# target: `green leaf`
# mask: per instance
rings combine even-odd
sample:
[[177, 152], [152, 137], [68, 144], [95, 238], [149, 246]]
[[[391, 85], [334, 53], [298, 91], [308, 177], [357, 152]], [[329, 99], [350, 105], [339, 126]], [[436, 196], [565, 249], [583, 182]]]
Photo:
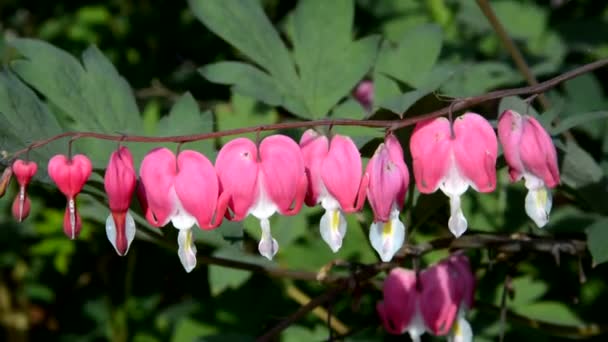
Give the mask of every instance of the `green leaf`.
[[370, 69], [376, 57], [379, 37], [371, 36], [352, 42], [351, 37], [354, 7], [352, 0], [338, 0], [334, 1], [316, 0], [300, 1], [294, 13], [293, 23], [294, 27], [294, 57], [299, 70], [300, 78], [300, 87], [299, 91], [305, 103], [310, 117], [317, 118], [326, 116], [331, 108], [353, 88], [364, 76]]
[[188, 317], [185, 317], [177, 322], [173, 334], [172, 333], [171, 341], [179, 342], [184, 341], [201, 341], [201, 336], [207, 335], [216, 331], [214, 327], [200, 322]]
[[531, 319], [558, 324], [573, 326], [581, 325], [583, 323], [579, 317], [565, 304], [560, 302], [545, 301], [543, 302], [538, 302], [527, 305], [514, 308], [514, 311]]
[[597, 112], [593, 112], [578, 114], [575, 116], [570, 116], [560, 121], [558, 126], [551, 130], [551, 135], [557, 135], [562, 133], [565, 131], [583, 124], [588, 124], [592, 121], [602, 119], [608, 117], [608, 111], [599, 111]]
[[424, 24], [407, 31], [396, 47], [392, 47], [389, 42], [384, 42], [381, 48], [376, 66], [377, 70], [398, 79], [403, 82], [415, 88], [419, 86], [424, 80], [435, 64], [440, 54], [443, 39], [441, 30], [437, 25]]
[[[276, 123], [278, 116], [277, 112], [265, 106], [258, 104], [255, 100], [250, 97], [237, 94], [233, 94], [231, 98], [231, 104], [221, 104], [215, 107], [215, 111], [217, 122], [217, 129], [221, 131], [245, 127], [270, 124]], [[235, 137], [221, 137], [220, 141], [223, 145]], [[251, 139], [255, 139], [256, 133], [251, 133], [243, 135]]]
[[[16, 60], [12, 63], [12, 67], [19, 76], [41, 93], [71, 119], [71, 128], [75, 130], [114, 133], [137, 134], [142, 131], [142, 121], [132, 92], [127, 82], [117, 72], [113, 66], [96, 47], [91, 46], [82, 54], [82, 63], [64, 51], [44, 42], [30, 39], [17, 39], [11, 43], [24, 58]], [[75, 145], [86, 150], [95, 167], [103, 167], [107, 161], [107, 157], [115, 147], [115, 143], [94, 139], [78, 140]]]
[[[455, 74], [455, 69], [450, 65], [438, 65], [430, 71], [425, 74], [418, 82], [418, 88], [404, 93], [387, 98], [387, 94], [383, 95], [384, 100], [379, 101], [378, 106], [385, 109], [389, 110], [398, 115], [402, 118], [410, 107], [416, 103], [416, 102], [437, 89], [445, 82]], [[385, 90], [392, 91], [387, 83]]]
[[566, 153], [561, 166], [561, 181], [574, 188], [580, 188], [587, 185], [599, 182], [603, 176], [603, 170], [589, 153], [582, 149], [576, 142], [569, 140], [566, 145]]
[[222, 84], [234, 85], [233, 90], [243, 95], [250, 96], [272, 106], [281, 105], [283, 96], [272, 77], [266, 73], [251, 65], [239, 62], [221, 62], [207, 65], [199, 69], [200, 74], [211, 82]]
[[[246, 335], [237, 333], [227, 332], [229, 333], [223, 333], [205, 336], [197, 340], [199, 342], [223, 342], [227, 341], [234, 342], [250, 342], [255, 340], [253, 336]], [[175, 340], [178, 341], [183, 341], [181, 340]]]
[[[227, 267], [223, 267], [214, 265], [209, 265], [209, 283], [212, 296], [217, 296], [227, 289], [229, 288], [236, 289], [245, 283], [252, 275], [251, 271], [241, 270]], [[243, 253], [234, 247], [226, 247], [216, 251], [213, 256], [232, 259], [240, 261], [244, 261], [239, 257]], [[238, 256], [234, 257], [236, 253]]]
[[608, 261], [608, 248], [605, 247], [608, 245], [608, 216], [597, 220], [586, 228], [587, 240], [588, 247], [591, 254], [593, 258], [594, 266]]
[[279, 81], [282, 87], [293, 89], [296, 84], [297, 76], [289, 52], [265, 14], [258, 0], [225, 1], [188, 0], [190, 7], [197, 18], [213, 32], [235, 47], [252, 60], [270, 73], [275, 79]]
[[[539, 281], [535, 280], [530, 276], [525, 276], [523, 277], [515, 278], [512, 283], [512, 286], [515, 290], [515, 295], [513, 299], [509, 301], [509, 306], [516, 307], [521, 306], [528, 305], [535, 302], [547, 292], [548, 288], [547, 282]], [[502, 292], [502, 284], [500, 287]]]
[[510, 36], [517, 39], [531, 39], [541, 37], [547, 26], [547, 14], [544, 8], [539, 7], [531, 3], [522, 3], [515, 1], [496, 1], [491, 4], [499, 20], [505, 27]]
[[444, 95], [454, 97], [463, 97], [479, 95], [489, 90], [514, 82], [518, 82], [521, 78], [514, 70], [505, 63], [495, 62], [482, 62], [465, 66], [452, 78], [444, 84], [442, 88]]
[[289, 342], [312, 341], [322, 341], [326, 340], [329, 333], [327, 327], [319, 325], [315, 326], [314, 330], [301, 326], [296, 325], [292, 325], [284, 332], [282, 336], [284, 342]]
[[12, 67], [19, 76], [39, 91], [66, 113], [76, 122], [74, 126], [83, 129], [93, 129], [105, 132], [113, 132], [138, 133], [141, 128], [140, 114], [131, 90], [126, 80], [119, 75], [113, 66], [94, 45], [90, 47], [82, 54], [82, 64], [69, 54], [45, 42], [29, 39], [17, 39], [11, 43], [25, 59], [20, 59], [13, 62]]
[[[5, 71], [0, 74], [0, 123], [0, 149], [10, 153], [23, 148], [34, 141], [48, 138], [63, 132], [57, 120], [44, 103], [39, 100], [35, 93], [10, 72]], [[56, 142], [49, 145], [30, 151], [29, 158], [41, 165], [45, 165], [52, 155], [61, 152], [60, 142]], [[46, 176], [40, 176], [43, 172], [38, 174], [40, 178], [46, 179]]]
[[[190, 93], [184, 93], [174, 104], [168, 116], [164, 117], [158, 124], [157, 134], [161, 136], [167, 136], [208, 133], [213, 131], [214, 122], [212, 113], [209, 110], [201, 114], [197, 103]], [[183, 148], [196, 150], [204, 154], [210, 159], [215, 152], [213, 139], [206, 140], [186, 143]]]

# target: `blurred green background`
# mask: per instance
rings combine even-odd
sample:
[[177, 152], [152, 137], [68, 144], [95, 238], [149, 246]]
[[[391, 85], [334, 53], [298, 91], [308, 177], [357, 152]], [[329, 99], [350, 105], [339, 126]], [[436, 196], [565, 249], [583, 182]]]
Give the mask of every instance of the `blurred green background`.
[[[299, 68], [328, 75], [327, 85], [345, 74], [353, 80], [342, 82], [333, 102], [308, 101], [306, 88], [295, 88], [292, 102], [277, 102], [272, 89], [256, 89], [267, 80], [236, 76], [220, 68], [200, 67], [224, 61], [244, 61], [276, 75], [237, 42], [258, 31], [239, 16], [213, 24], [205, 10], [194, 11], [186, 1], [29, 1], [4, 0], [0, 2], [0, 56], [7, 71], [20, 56], [27, 56], [41, 76], [26, 77], [26, 68], [14, 70], [36, 93], [19, 92], [43, 102], [56, 117], [57, 130], [90, 128], [76, 105], [66, 101], [51, 89], [56, 64], [49, 46], [11, 45], [15, 38], [37, 38], [66, 51], [77, 59], [91, 45], [97, 46], [132, 87], [139, 118], [134, 126], [107, 128], [108, 133], [127, 132], [154, 135], [184, 134], [319, 117], [375, 118], [398, 119], [394, 112], [412, 116], [446, 106], [445, 98], [469, 96], [500, 88], [522, 86], [526, 83], [474, 0], [391, 1], [354, 0], [354, 21], [344, 29], [354, 50], [315, 69]], [[250, 341], [299, 308], [297, 292], [313, 298], [325, 289], [317, 283], [288, 280], [200, 263], [191, 274], [184, 273], [176, 254], [174, 228], [152, 229], [139, 220], [140, 231], [126, 258], [117, 256], [105, 236], [103, 223], [107, 214], [100, 181], [107, 158], [115, 143], [75, 142], [79, 151], [92, 154], [97, 173], [78, 200], [85, 221], [78, 241], [68, 241], [61, 229], [65, 199], [45, 179], [45, 163], [41, 161], [38, 181], [31, 186], [32, 212], [26, 223], [16, 224], [9, 212], [17, 188], [14, 183], [0, 203], [0, 341]], [[558, 115], [566, 125], [551, 130], [558, 143], [563, 184], [555, 193], [552, 220], [545, 230], [536, 229], [523, 211], [524, 185], [509, 185], [504, 164], [499, 164], [499, 186], [494, 194], [466, 193], [463, 204], [471, 232], [510, 233], [519, 232], [559, 238], [589, 239], [593, 254], [578, 258], [563, 256], [558, 265], [550, 254], [521, 254], [496, 263], [491, 250], [470, 251], [478, 282], [477, 307], [469, 314], [477, 341], [497, 341], [500, 330], [498, 307], [506, 274], [513, 279], [507, 306], [522, 319], [507, 319], [505, 340], [559, 341], [572, 337], [605, 341], [608, 322], [603, 310], [608, 304], [607, 279], [608, 213], [608, 125], [605, 119], [588, 123], [581, 114], [598, 113], [587, 117], [602, 118], [608, 107], [608, 68], [570, 80], [547, 94], [553, 106], [542, 118]], [[608, 55], [608, 2], [585, 0], [523, 1], [489, 1], [539, 80], [545, 79]], [[317, 225], [322, 210], [308, 207], [296, 217], [274, 217], [271, 222], [282, 249], [272, 265], [256, 255], [257, 220], [249, 218], [241, 223], [226, 223], [215, 232], [196, 232], [199, 255], [214, 255], [253, 263], [315, 272], [334, 258], [366, 263], [378, 261], [366, 238], [372, 213], [368, 207], [360, 215], [349, 215], [349, 230], [342, 250], [334, 256], [320, 238]], [[374, 289], [341, 297], [332, 303], [332, 312], [352, 331], [348, 341], [395, 341], [407, 338], [385, 334], [375, 313], [375, 304], [382, 294]], [[298, 59], [301, 26], [315, 33], [334, 21], [348, 24], [350, 16], [328, 4], [327, 17], [318, 18], [294, 15], [297, 1], [264, 0], [260, 5], [288, 47]], [[409, 242], [420, 242], [448, 235], [446, 199], [442, 195], [422, 196], [412, 189], [402, 218], [414, 229]], [[281, 341], [326, 341], [330, 335], [325, 320], [310, 314], [282, 333]], [[353, 135], [365, 158], [371, 156], [384, 132], [358, 128], [335, 128], [337, 132]], [[368, 113], [348, 94], [363, 77], [375, 82], [374, 113]], [[23, 119], [33, 134], [20, 142], [7, 132], [11, 125], [1, 122], [0, 150], [14, 152], [36, 137], [37, 131]], [[483, 104], [474, 109], [495, 120], [499, 106], [526, 106], [517, 98]], [[339, 65], [355, 65], [359, 39], [369, 37], [362, 49], [370, 58], [360, 60], [361, 69], [341, 71]], [[192, 145], [212, 157], [226, 138]], [[342, 38], [326, 32], [318, 43], [331, 56], [337, 55], [332, 39]], [[221, 29], [240, 26], [240, 38], [222, 40]], [[426, 265], [448, 255], [444, 250], [424, 255]], [[558, 133], [570, 127], [575, 142], [562, 142]], [[138, 160], [151, 146], [131, 145]], [[101, 103], [89, 113], [102, 119], [107, 113]], [[409, 129], [399, 133], [407, 156]], [[65, 152], [65, 144], [51, 144], [49, 151]], [[282, 132], [298, 138], [301, 131]], [[549, 323], [537, 327], [532, 319]], [[587, 282], [578, 281], [583, 271]]]

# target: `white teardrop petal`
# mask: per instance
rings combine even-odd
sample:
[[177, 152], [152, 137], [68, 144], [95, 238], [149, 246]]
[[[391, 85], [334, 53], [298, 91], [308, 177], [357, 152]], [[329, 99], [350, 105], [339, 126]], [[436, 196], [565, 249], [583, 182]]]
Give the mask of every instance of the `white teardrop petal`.
[[184, 268], [188, 273], [192, 271], [195, 267], [197, 262], [196, 256], [197, 250], [193, 240], [193, 234], [191, 229], [180, 229], [178, 236], [178, 255], [181, 262]]
[[136, 227], [134, 219], [130, 213], [131, 212], [127, 212], [126, 216], [125, 229], [125, 233], [127, 241], [127, 249], [125, 252], [125, 256], [128, 252], [132, 242], [134, 239], [136, 232]]
[[397, 252], [402, 246], [405, 240], [405, 226], [399, 219], [398, 215], [394, 216], [392, 215], [390, 220], [386, 222], [376, 222], [372, 223], [369, 233], [369, 238], [372, 245], [380, 257], [382, 261], [386, 262], [390, 261]]
[[448, 226], [453, 235], [457, 238], [461, 236], [467, 229], [468, 225], [467, 221], [462, 211], [461, 206], [460, 195], [454, 195], [450, 197], [450, 207], [451, 215], [448, 221]]
[[473, 334], [472, 329], [470, 325], [463, 315], [459, 315], [457, 320], [454, 322], [451, 333], [448, 337], [448, 342], [471, 342], [473, 339]]
[[278, 243], [272, 236], [271, 233], [269, 220], [267, 219], [261, 219], [260, 222], [262, 233], [260, 241], [258, 245], [258, 249], [260, 254], [271, 261], [278, 251], [279, 248]]
[[544, 186], [536, 189], [530, 189], [526, 195], [525, 204], [525, 209], [527, 214], [535, 223], [539, 228], [543, 227], [548, 223], [549, 219], [549, 214], [551, 210], [552, 206], [552, 195], [551, 191]]
[[105, 226], [106, 228], [106, 235], [109, 241], [117, 252], [118, 252], [118, 250], [116, 246], [116, 227], [112, 216], [111, 214], [107, 217]]
[[332, 210], [326, 210], [320, 221], [320, 233], [323, 239], [329, 246], [331, 250], [335, 253], [341, 248], [344, 237], [346, 233], [347, 226], [345, 217], [339, 209]]

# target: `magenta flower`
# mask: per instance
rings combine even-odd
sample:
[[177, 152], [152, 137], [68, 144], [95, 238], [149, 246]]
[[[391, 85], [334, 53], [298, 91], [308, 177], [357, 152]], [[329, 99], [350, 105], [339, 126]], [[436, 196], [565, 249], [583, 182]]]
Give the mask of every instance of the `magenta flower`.
[[392, 334], [404, 334], [407, 330], [414, 341], [419, 340], [419, 336], [423, 334], [425, 330], [425, 326], [419, 311], [419, 296], [416, 287], [416, 276], [415, 272], [401, 268], [393, 268], [385, 280], [383, 286], [383, 290], [384, 300], [378, 303], [376, 307], [377, 311], [386, 330]]
[[421, 193], [431, 193], [440, 188], [450, 199], [451, 215], [447, 225], [456, 238], [467, 230], [467, 222], [461, 210], [460, 196], [471, 186], [478, 192], [490, 192], [494, 190], [496, 185], [496, 177], [497, 139], [491, 125], [480, 115], [473, 113], [468, 113], [456, 118], [452, 128], [448, 119], [442, 117], [418, 123], [412, 135], [410, 142], [410, 149], [412, 154], [414, 171], [417, 187]]
[[81, 191], [92, 172], [92, 164], [88, 157], [79, 154], [74, 156], [70, 159], [64, 155], [57, 155], [50, 159], [48, 165], [48, 174], [58, 187], [61, 192], [65, 195], [68, 200], [64, 217], [64, 233], [71, 239], [75, 239], [79, 234], [82, 226], [81, 219], [78, 213], [76, 203], [76, 197]]
[[13, 216], [18, 222], [22, 222], [29, 214], [31, 206], [31, 203], [26, 191], [29, 183], [37, 171], [37, 164], [32, 161], [25, 161], [18, 159], [12, 164], [12, 171], [16, 178], [19, 185], [19, 191], [12, 205], [12, 212]]
[[226, 196], [220, 195], [218, 177], [212, 164], [205, 156], [198, 152], [190, 150], [183, 150], [177, 157], [169, 150], [165, 148], [155, 148], [147, 154], [141, 164], [140, 171], [139, 197], [143, 203], [146, 219], [153, 225], [158, 227], [166, 225], [170, 221], [179, 232], [178, 237], [178, 255], [185, 270], [189, 273], [196, 265], [196, 249], [191, 228], [196, 224], [199, 228], [208, 230], [216, 228], [221, 224], [227, 205]]
[[228, 198], [228, 203], [233, 215], [230, 219], [238, 222], [250, 214], [260, 220], [262, 234], [258, 247], [260, 254], [271, 260], [278, 250], [278, 244], [271, 234], [269, 219], [275, 212], [285, 215], [296, 215], [300, 210], [306, 194], [306, 176], [302, 156], [297, 144], [287, 136], [281, 135], [272, 135], [262, 140], [258, 148], [251, 140], [244, 138], [238, 138], [229, 142], [220, 150], [216, 160], [216, 168], [222, 189]]
[[475, 285], [475, 279], [467, 259], [464, 255], [457, 254], [428, 268], [420, 273], [417, 280], [415, 272], [399, 268], [393, 269], [385, 280], [383, 288], [384, 300], [377, 305], [377, 311], [386, 330], [392, 334], [402, 334], [407, 331], [413, 341], [420, 341], [420, 337], [426, 330], [436, 336], [448, 336], [449, 341], [472, 341], [473, 336], [471, 327], [465, 318], [465, 314], [472, 304]]
[[498, 137], [503, 147], [504, 153], [509, 169], [510, 179], [514, 182], [524, 178], [526, 187], [528, 191], [525, 202], [526, 213], [535, 222], [538, 227], [543, 227], [548, 221], [552, 203], [552, 197], [550, 189], [556, 187], [560, 181], [560, 176], [557, 164], [557, 153], [550, 136], [535, 118], [527, 115], [523, 116], [513, 110], [507, 110], [500, 116], [498, 124]]
[[308, 188], [306, 198], [306, 205], [313, 206], [320, 203], [326, 211], [320, 220], [320, 232], [323, 239], [335, 253], [339, 250], [346, 232], [346, 219], [342, 212], [355, 212], [361, 209], [367, 189], [368, 177], [362, 177], [362, 164], [359, 152], [353, 141], [348, 137], [337, 135], [333, 136], [330, 143], [327, 137], [320, 135], [310, 128], [301, 136], [300, 145], [308, 179]]
[[104, 185], [108, 198], [109, 205], [111, 212], [106, 221], [106, 232], [108, 239], [120, 256], [125, 256], [135, 236], [136, 228], [133, 217], [128, 211], [137, 180], [131, 153], [127, 147], [122, 146], [111, 154], [106, 170], [104, 178]]
[[380, 256], [382, 260], [386, 262], [391, 260], [393, 256], [403, 244], [405, 237], [405, 227], [398, 217], [403, 206], [409, 183], [409, 173], [403, 158], [403, 151], [396, 137], [391, 134], [386, 137], [385, 142], [379, 146], [367, 166], [365, 175], [369, 178], [369, 185], [367, 191], [367, 197], [374, 213], [374, 221], [370, 227], [369, 236], [371, 244]]

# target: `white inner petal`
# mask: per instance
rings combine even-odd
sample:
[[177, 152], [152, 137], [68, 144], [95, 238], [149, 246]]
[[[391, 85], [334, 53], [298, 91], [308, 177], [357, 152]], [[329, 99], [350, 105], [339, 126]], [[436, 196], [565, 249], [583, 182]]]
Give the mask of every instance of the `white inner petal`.
[[530, 189], [527, 194], [525, 200], [525, 209], [527, 214], [535, 223], [540, 228], [544, 227], [549, 222], [549, 216], [552, 206], [552, 195], [551, 190], [544, 186], [534, 189]]
[[419, 303], [417, 300], [416, 306], [416, 310], [411, 322], [407, 328], [407, 330], [412, 340], [416, 342], [420, 341], [420, 336], [425, 333], [426, 329], [422, 315], [419, 308]]
[[451, 214], [448, 222], [448, 226], [450, 230], [455, 237], [459, 237], [466, 231], [468, 224], [466, 219], [463, 214], [461, 207], [460, 195], [450, 195], [450, 210]]
[[76, 215], [75, 202], [73, 198], [70, 198], [68, 201], [69, 221], [70, 225], [71, 237], [69, 237], [73, 240], [76, 236]]
[[125, 233], [127, 241], [127, 249], [124, 254], [128, 253], [131, 244], [134, 239], [136, 232], [136, 227], [134, 219], [130, 213], [131, 212], [127, 212], [126, 216], [125, 229]]
[[370, 228], [369, 235], [370, 242], [380, 257], [382, 261], [387, 262], [391, 260], [396, 252], [401, 248], [405, 240], [405, 226], [399, 219], [399, 210], [396, 208], [392, 208], [390, 221], [384, 222], [373, 222]]
[[186, 211], [180, 201], [175, 192], [173, 186], [170, 191], [170, 195], [172, 199], [175, 206], [175, 210], [173, 214], [172, 214], [170, 218], [172, 223], [175, 228], [180, 230], [185, 229], [190, 229], [197, 223], [196, 218]]
[[334, 253], [340, 249], [342, 245], [343, 239], [346, 233], [347, 226], [345, 217], [340, 209], [332, 209], [330, 210], [326, 210], [320, 221], [320, 233], [323, 239]]
[[260, 241], [258, 245], [258, 249], [260, 254], [271, 261], [278, 251], [279, 246], [277, 241], [272, 237], [271, 232], [269, 220], [266, 218], [262, 218], [260, 222], [262, 233]]
[[266, 219], [273, 215], [278, 209], [275, 203], [271, 200], [266, 192], [264, 184], [264, 180], [260, 172], [260, 176], [258, 179], [258, 196], [257, 198], [249, 210], [248, 213], [254, 216], [259, 219]]
[[105, 226], [106, 230], [106, 235], [109, 241], [118, 253], [120, 254], [116, 246], [116, 235], [117, 235], [116, 231], [116, 227], [112, 216], [111, 214], [107, 217]]
[[468, 179], [464, 178], [460, 173], [458, 169], [453, 155], [449, 158], [451, 158], [451, 164], [446, 175], [445, 175], [440, 184], [440, 188], [447, 196], [456, 195], [461, 196], [468, 188], [470, 183]]
[[457, 320], [454, 323], [450, 334], [448, 337], [448, 342], [471, 342], [473, 339], [473, 334], [471, 326], [465, 318], [463, 313], [459, 313]]
[[197, 251], [196, 247], [194, 243], [193, 234], [191, 229], [180, 229], [178, 236], [178, 255], [181, 262], [184, 268], [188, 273], [192, 271], [195, 267], [197, 262], [196, 255]]
[[527, 172], [523, 174], [523, 175], [525, 182], [525, 184], [526, 188], [530, 190], [535, 189], [539, 189], [545, 187], [544, 181], [536, 176]]
[[117, 247], [116, 242], [117, 237], [116, 226], [112, 215], [111, 214], [107, 217], [106, 222], [106, 235], [109, 241], [112, 245], [118, 254], [122, 256], [127, 254], [130, 246], [135, 236], [136, 228], [134, 220], [131, 214], [128, 211], [125, 218], [125, 235], [127, 242], [127, 248], [124, 254], [121, 254]]

